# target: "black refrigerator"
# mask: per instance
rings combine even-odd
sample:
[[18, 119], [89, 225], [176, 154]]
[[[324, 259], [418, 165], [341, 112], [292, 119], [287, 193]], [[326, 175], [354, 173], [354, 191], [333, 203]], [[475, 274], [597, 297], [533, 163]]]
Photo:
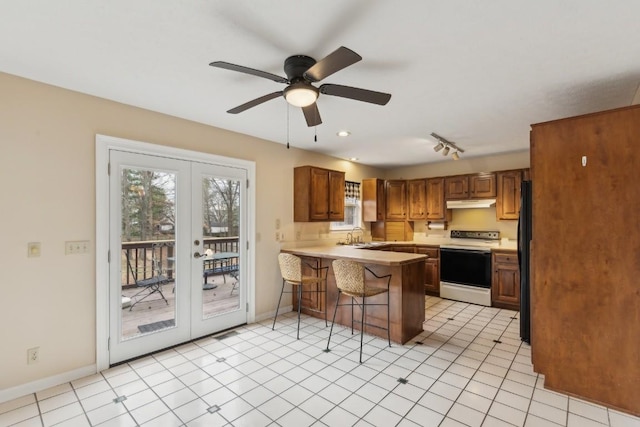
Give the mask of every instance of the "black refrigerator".
[[532, 236], [532, 186], [531, 181], [523, 181], [521, 185], [521, 202], [518, 226], [518, 259], [520, 271], [520, 336], [522, 341], [530, 344], [530, 333], [531, 329], [530, 322], [530, 243]]

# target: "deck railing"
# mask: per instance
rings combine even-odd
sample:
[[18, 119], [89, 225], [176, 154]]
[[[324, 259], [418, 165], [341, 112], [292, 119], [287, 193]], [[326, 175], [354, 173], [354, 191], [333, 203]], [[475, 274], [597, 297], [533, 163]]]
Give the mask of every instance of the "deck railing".
[[[174, 250], [175, 240], [155, 240], [149, 241], [122, 242], [121, 261], [122, 270], [121, 273], [123, 287], [136, 284], [131, 269], [138, 275], [137, 280], [142, 280], [152, 278], [159, 271], [165, 271], [170, 281], [173, 280], [173, 273], [171, 260], [175, 255]], [[239, 248], [238, 243], [239, 239], [236, 235], [235, 237], [208, 237], [203, 239], [203, 246], [204, 250], [210, 249], [215, 252], [239, 252]], [[157, 263], [155, 269], [153, 262]]]

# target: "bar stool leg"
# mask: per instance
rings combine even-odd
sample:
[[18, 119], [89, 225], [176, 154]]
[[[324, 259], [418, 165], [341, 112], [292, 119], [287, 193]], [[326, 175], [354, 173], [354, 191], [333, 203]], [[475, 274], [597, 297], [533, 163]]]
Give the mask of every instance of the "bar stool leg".
[[272, 326], [272, 330], [274, 330], [277, 317], [279, 309], [280, 303], [281, 305], [281, 300], [283, 295], [285, 283], [283, 279], [283, 283], [280, 298], [277, 307], [274, 317], [273, 325]]
[[362, 309], [361, 328], [361, 332], [360, 353], [360, 357], [359, 362], [362, 363], [362, 357], [363, 337], [365, 325], [365, 310], [366, 306], [365, 301], [365, 297], [363, 294], [362, 303]]
[[342, 291], [338, 290], [338, 294], [335, 307], [333, 316], [332, 321], [332, 325], [330, 329], [330, 333], [327, 344], [326, 352], [330, 351], [329, 350], [329, 346], [332, 332], [334, 324], [335, 324], [335, 319], [339, 303], [340, 299], [341, 292]]
[[355, 298], [351, 297], [351, 332], [352, 336], [354, 332], [354, 299]]
[[391, 347], [390, 334], [390, 292], [387, 292], [387, 323], [388, 341], [389, 347]]
[[297, 339], [299, 339], [300, 318], [301, 308], [302, 285], [303, 284], [299, 284], [298, 287], [298, 316], [297, 335]]
[[325, 327], [329, 326], [328, 325], [327, 320], [327, 281], [325, 278], [324, 285], [324, 307], [325, 323]]

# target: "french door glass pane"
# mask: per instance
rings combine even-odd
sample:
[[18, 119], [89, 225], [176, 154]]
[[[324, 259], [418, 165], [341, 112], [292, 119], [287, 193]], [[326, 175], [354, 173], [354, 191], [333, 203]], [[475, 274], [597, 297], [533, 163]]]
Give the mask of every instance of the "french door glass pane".
[[210, 176], [202, 176], [203, 207], [202, 218], [203, 246], [205, 250], [203, 261], [202, 311], [204, 320], [228, 312], [238, 310], [240, 306], [240, 260], [238, 242], [240, 222], [240, 197], [241, 181], [232, 179], [226, 179]]
[[120, 237], [121, 245], [121, 292], [122, 298], [121, 321], [122, 340], [125, 340], [157, 331], [175, 327], [176, 311], [176, 268], [174, 249], [175, 245], [176, 195], [176, 173], [159, 170], [121, 168], [121, 216], [122, 220]]

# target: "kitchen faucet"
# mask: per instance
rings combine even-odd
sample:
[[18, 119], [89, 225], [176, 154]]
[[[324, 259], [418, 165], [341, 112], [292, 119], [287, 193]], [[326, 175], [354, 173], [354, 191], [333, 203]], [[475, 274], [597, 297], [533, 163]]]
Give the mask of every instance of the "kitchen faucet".
[[[364, 241], [364, 230], [360, 227], [354, 227], [351, 232], [347, 234], [348, 238], [350, 234], [352, 242], [353, 243], [360, 243]], [[360, 231], [360, 236], [358, 236], [354, 237], [354, 233], [357, 231]]]

